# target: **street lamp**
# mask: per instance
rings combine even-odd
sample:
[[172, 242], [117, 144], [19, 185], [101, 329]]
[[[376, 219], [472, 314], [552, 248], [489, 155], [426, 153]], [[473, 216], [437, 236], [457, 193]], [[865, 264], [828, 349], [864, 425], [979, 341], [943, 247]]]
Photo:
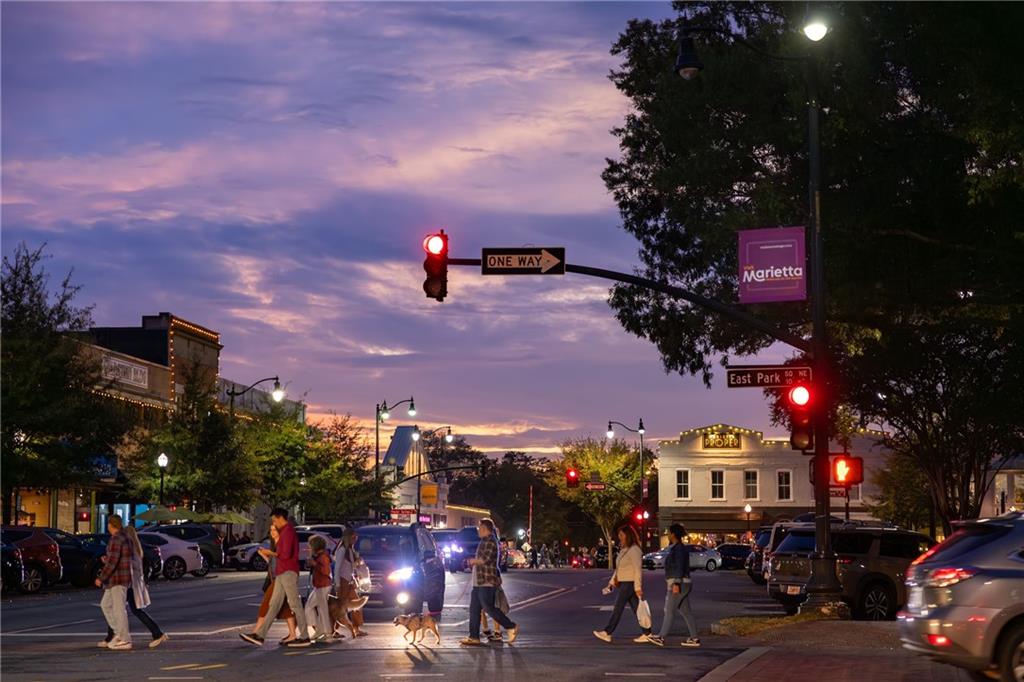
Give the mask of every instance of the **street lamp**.
[[233, 418], [235, 409], [235, 398], [248, 392], [260, 384], [269, 381], [274, 381], [273, 388], [271, 392], [271, 396], [274, 402], [280, 403], [285, 397], [285, 392], [281, 385], [278, 375], [258, 380], [244, 389], [237, 391], [231, 388], [227, 392], [229, 399], [229, 413]]
[[[724, 28], [683, 24], [675, 69], [684, 80], [691, 80], [704, 68], [697, 55], [692, 35], [696, 33], [711, 33], [723, 35], [762, 57], [781, 62], [803, 64], [807, 93], [808, 165], [808, 214], [807, 229], [809, 233], [811, 276], [812, 320], [811, 354], [818, 398], [812, 416], [815, 445], [813, 462], [815, 503], [815, 550], [811, 560], [811, 572], [807, 584], [808, 597], [803, 607], [818, 608], [839, 600], [841, 589], [836, 572], [836, 564], [830, 541], [829, 457], [827, 380], [829, 373], [828, 345], [826, 323], [823, 238], [820, 208], [821, 156], [819, 121], [821, 107], [818, 89], [818, 61], [812, 53], [793, 56], [771, 54], [749, 43], [744, 37]], [[812, 17], [802, 26], [804, 35], [815, 44], [828, 34], [829, 27], [821, 18]]]
[[[609, 421], [606, 436], [610, 440], [615, 437], [614, 425], [619, 425], [628, 431], [639, 435], [640, 446], [639, 455], [640, 479], [640, 503], [643, 504], [646, 498], [646, 482], [644, 466], [644, 442], [645, 426], [642, 418], [639, 418], [637, 429], [632, 428], [618, 421]], [[642, 551], [646, 552], [647, 537], [646, 516], [643, 525], [643, 536], [641, 544]]]
[[160, 453], [157, 459], [157, 463], [160, 471], [160, 487], [159, 502], [162, 507], [164, 504], [164, 476], [167, 465], [168, 467], [169, 459], [165, 453]]
[[746, 515], [747, 527], [747, 533], [749, 537], [750, 531], [750, 515], [752, 511], [751, 505], [749, 503], [744, 506], [744, 511]]
[[417, 413], [413, 397], [394, 404], [389, 408], [386, 400], [377, 404], [375, 411], [375, 476], [379, 478], [380, 470], [380, 443], [379, 430], [380, 424], [390, 418], [390, 409], [404, 404], [408, 404], [408, 415], [413, 418]]

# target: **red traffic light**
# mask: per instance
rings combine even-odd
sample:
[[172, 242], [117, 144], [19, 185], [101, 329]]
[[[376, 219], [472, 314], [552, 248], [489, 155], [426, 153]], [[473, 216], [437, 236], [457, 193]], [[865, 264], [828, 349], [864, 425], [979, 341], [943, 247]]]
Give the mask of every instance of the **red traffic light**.
[[835, 485], [847, 487], [859, 484], [863, 482], [863, 459], [860, 457], [850, 456], [845, 454], [833, 457], [831, 465], [832, 480]]
[[426, 253], [430, 255], [439, 256], [446, 254], [447, 250], [447, 237], [442, 230], [439, 234], [431, 234], [426, 237], [423, 242], [423, 247]]
[[793, 387], [789, 390], [788, 397], [789, 403], [794, 406], [800, 407], [804, 407], [809, 404], [811, 397], [810, 391], [806, 386], [798, 385]]
[[575, 488], [579, 486], [579, 474], [578, 470], [573, 467], [569, 467], [566, 471], [566, 483], [567, 487], [571, 488]]

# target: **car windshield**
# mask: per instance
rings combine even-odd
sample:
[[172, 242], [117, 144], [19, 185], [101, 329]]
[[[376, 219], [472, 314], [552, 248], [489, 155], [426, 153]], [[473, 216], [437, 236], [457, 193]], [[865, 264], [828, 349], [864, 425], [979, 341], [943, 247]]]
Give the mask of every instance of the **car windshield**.
[[437, 543], [444, 544], [457, 540], [458, 536], [458, 531], [436, 531], [432, 533], [432, 535]]
[[952, 561], [974, 550], [998, 539], [1010, 532], [1010, 528], [992, 524], [973, 524], [958, 529], [945, 540], [934, 547], [927, 561]]
[[457, 541], [461, 543], [471, 543], [479, 541], [479, 535], [475, 527], [467, 527], [458, 531], [457, 537]]
[[381, 556], [399, 556], [406, 557], [415, 555], [413, 534], [409, 530], [397, 530], [391, 531], [368, 533], [359, 535], [356, 546], [356, 551], [363, 557]]
[[776, 554], [795, 553], [801, 553], [812, 552], [814, 549], [814, 535], [813, 531], [797, 531], [788, 533], [784, 540], [778, 546], [776, 550]]

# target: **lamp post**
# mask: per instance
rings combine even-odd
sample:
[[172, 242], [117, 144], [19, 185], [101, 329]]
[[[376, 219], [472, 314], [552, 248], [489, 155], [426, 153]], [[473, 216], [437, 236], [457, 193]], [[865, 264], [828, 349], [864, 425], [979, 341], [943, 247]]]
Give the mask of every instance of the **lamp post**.
[[164, 453], [160, 453], [157, 459], [157, 463], [160, 471], [160, 487], [159, 502], [162, 507], [164, 504], [164, 477], [166, 468], [169, 462], [168, 456]]
[[744, 511], [746, 515], [747, 529], [747, 534], [749, 537], [750, 531], [750, 515], [752, 511], [751, 505], [749, 503], [744, 506]]
[[[769, 53], [751, 44], [742, 36], [723, 28], [689, 25], [684, 22], [675, 69], [684, 80], [692, 80], [704, 67], [697, 55], [692, 35], [696, 33], [712, 33], [726, 36], [758, 55], [778, 62], [803, 64], [807, 96], [808, 166], [808, 233], [810, 246], [812, 315], [812, 333], [811, 344], [814, 376], [818, 395], [812, 415], [815, 444], [813, 461], [815, 504], [815, 546], [807, 588], [808, 597], [803, 607], [818, 608], [839, 601], [841, 588], [836, 572], [835, 557], [831, 549], [829, 524], [830, 510], [829, 490], [828, 401], [827, 392], [829, 369], [825, 298], [824, 258], [820, 204], [821, 156], [819, 121], [821, 107], [818, 86], [818, 62], [813, 54], [790, 56]], [[826, 37], [829, 28], [821, 18], [811, 17], [804, 23], [803, 34], [815, 44]]]
[[230, 388], [227, 392], [229, 399], [229, 413], [233, 418], [235, 410], [235, 398], [248, 392], [260, 384], [269, 381], [273, 381], [274, 385], [271, 396], [274, 401], [279, 403], [285, 398], [285, 392], [281, 385], [278, 376], [272, 376], [257, 381], [245, 388], [239, 391]]
[[[386, 400], [376, 404], [375, 413], [375, 481], [379, 481], [380, 475], [380, 424], [390, 418], [390, 410], [395, 407], [398, 407], [404, 404], [408, 404], [408, 415], [411, 417], [415, 416], [417, 412], [415, 407], [414, 398], [410, 396], [410, 399], [401, 401], [394, 404], [389, 408]], [[379, 524], [380, 518], [379, 511], [375, 513], [375, 519]]]
[[[412, 436], [412, 440], [417, 443], [425, 436], [430, 436], [446, 428], [448, 433], [441, 440], [442, 458], [445, 444], [453, 442], [454, 438], [450, 426], [444, 427], [438, 427], [434, 429], [422, 432], [416, 424]], [[419, 522], [421, 503], [421, 483], [422, 477], [417, 477], [417, 486], [416, 521]], [[428, 469], [430, 469], [428, 461]]]
[[[608, 429], [606, 435], [609, 440], [615, 437], [614, 425], [618, 425], [630, 432], [638, 434], [640, 443], [639, 457], [640, 477], [640, 493], [639, 498], [642, 506], [646, 500], [646, 482], [644, 466], [644, 439], [645, 429], [643, 419], [640, 417], [637, 428], [632, 428], [620, 422], [610, 420], [608, 423]], [[647, 537], [647, 519], [649, 515], [645, 515], [642, 525], [642, 529], [643, 535], [641, 543], [641, 550], [646, 553]]]

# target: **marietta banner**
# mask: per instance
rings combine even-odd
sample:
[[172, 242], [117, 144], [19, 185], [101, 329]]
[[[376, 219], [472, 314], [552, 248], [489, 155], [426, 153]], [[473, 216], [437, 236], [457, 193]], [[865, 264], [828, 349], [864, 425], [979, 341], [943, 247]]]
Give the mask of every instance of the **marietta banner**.
[[806, 300], [806, 288], [805, 227], [784, 227], [739, 231], [739, 303], [759, 303]]

